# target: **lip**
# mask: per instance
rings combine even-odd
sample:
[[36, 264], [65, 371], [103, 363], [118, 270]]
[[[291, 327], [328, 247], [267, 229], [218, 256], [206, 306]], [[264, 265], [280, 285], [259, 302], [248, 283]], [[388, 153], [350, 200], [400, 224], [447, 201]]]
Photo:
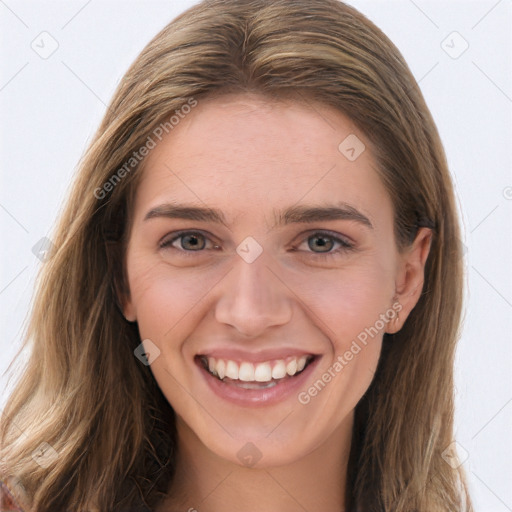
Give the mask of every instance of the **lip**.
[[[198, 358], [195, 358], [195, 362], [205, 382], [215, 395], [226, 401], [239, 406], [248, 407], [261, 407], [273, 405], [295, 395], [302, 389], [306, 388], [306, 382], [322, 357], [316, 356], [314, 358], [301, 373], [293, 377], [284, 379], [271, 388], [255, 389], [244, 389], [221, 381], [209, 373], [203, 366]], [[266, 361], [270, 359], [261, 359], [261, 361]], [[291, 355], [289, 350], [286, 354]], [[304, 354], [302, 351], [298, 354]]]
[[254, 364], [278, 360], [285, 360], [291, 357], [310, 356], [318, 357], [318, 354], [301, 350], [294, 348], [284, 348], [280, 349], [271, 349], [258, 351], [253, 353], [234, 349], [217, 349], [201, 352], [198, 356], [212, 357], [216, 359], [231, 360], [240, 363], [246, 361]]

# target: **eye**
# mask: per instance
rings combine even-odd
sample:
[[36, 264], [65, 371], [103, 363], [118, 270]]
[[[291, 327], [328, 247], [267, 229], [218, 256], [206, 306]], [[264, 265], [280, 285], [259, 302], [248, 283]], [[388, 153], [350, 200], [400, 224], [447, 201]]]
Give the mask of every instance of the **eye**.
[[[309, 236], [308, 236], [304, 242], [298, 246], [294, 247], [294, 250], [298, 250], [303, 244], [307, 242], [308, 247], [313, 253], [315, 258], [325, 258], [334, 257], [342, 253], [350, 251], [354, 249], [354, 245], [346, 239], [336, 234], [325, 231], [318, 231]], [[339, 246], [334, 250], [330, 250], [337, 245]], [[314, 249], [321, 249], [318, 252]]]
[[[206, 240], [212, 241], [207, 236], [200, 232], [196, 231], [187, 231], [173, 234], [170, 238], [165, 238], [159, 245], [160, 249], [173, 248], [185, 254], [193, 252], [200, 252], [207, 247]], [[175, 242], [181, 241], [180, 247], [175, 245]], [[213, 244], [213, 248], [217, 248], [217, 245]]]
[[[308, 247], [311, 251], [304, 251], [314, 255], [314, 257], [319, 259], [326, 258], [331, 258], [354, 249], [354, 245], [346, 239], [337, 234], [326, 231], [317, 231], [306, 238], [300, 245], [293, 247], [293, 250], [303, 252], [300, 248], [307, 241]], [[208, 248], [213, 249], [221, 248], [213, 242], [208, 236], [198, 231], [182, 231], [171, 235], [158, 244], [161, 249], [174, 249], [186, 256], [193, 256], [194, 252], [199, 253]], [[207, 247], [207, 242], [210, 242], [210, 247]], [[335, 250], [331, 250], [337, 245], [338, 246]], [[317, 253], [316, 249], [320, 249]]]

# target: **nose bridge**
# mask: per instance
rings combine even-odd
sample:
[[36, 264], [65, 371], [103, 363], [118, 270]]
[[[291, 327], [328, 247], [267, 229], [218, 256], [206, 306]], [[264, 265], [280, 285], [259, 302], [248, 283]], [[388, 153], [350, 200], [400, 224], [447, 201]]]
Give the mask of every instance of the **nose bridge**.
[[229, 272], [221, 286], [221, 292], [215, 307], [215, 315], [218, 322], [231, 325], [242, 333], [251, 336], [256, 336], [269, 327], [286, 324], [290, 319], [292, 314], [289, 289], [274, 275], [275, 270], [270, 268], [270, 258], [263, 252], [255, 260], [246, 259], [242, 256], [235, 258], [232, 271]]

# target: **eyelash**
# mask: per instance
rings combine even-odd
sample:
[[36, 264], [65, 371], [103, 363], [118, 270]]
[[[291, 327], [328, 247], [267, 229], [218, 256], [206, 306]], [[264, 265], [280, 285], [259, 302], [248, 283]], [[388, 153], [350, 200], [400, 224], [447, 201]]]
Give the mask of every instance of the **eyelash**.
[[[303, 240], [307, 242], [308, 239], [317, 236], [328, 238], [332, 240], [336, 243], [341, 244], [339, 248], [326, 253], [322, 253], [308, 252], [313, 255], [318, 259], [328, 259], [341, 254], [339, 253], [348, 252], [354, 249], [354, 245], [351, 243], [328, 231], [314, 231]], [[190, 251], [183, 249], [178, 249], [172, 246], [173, 243], [186, 235], [198, 235], [208, 239], [208, 236], [198, 231], [183, 231], [175, 234], [172, 239], [163, 241], [158, 245], [162, 249], [167, 249], [165, 248], [176, 249], [188, 257], [194, 257], [194, 253], [199, 253], [205, 250]], [[295, 252], [298, 246], [302, 244], [302, 242], [296, 246], [292, 247]]]

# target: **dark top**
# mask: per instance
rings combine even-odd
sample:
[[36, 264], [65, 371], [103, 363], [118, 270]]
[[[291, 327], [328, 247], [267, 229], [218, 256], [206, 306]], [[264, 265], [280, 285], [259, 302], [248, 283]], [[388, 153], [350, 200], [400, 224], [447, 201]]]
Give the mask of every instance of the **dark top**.
[[3, 481], [0, 481], [0, 512], [24, 512], [22, 508], [18, 504], [15, 499], [13, 495], [7, 486]]

